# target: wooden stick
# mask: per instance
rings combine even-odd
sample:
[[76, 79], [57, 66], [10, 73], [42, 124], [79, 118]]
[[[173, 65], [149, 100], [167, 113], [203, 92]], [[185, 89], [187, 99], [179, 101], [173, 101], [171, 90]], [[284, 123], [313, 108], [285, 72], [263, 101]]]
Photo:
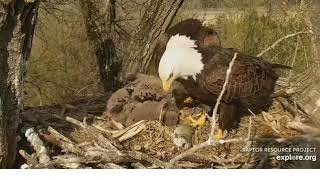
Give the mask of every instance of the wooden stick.
[[251, 137], [252, 121], [252, 117], [249, 117], [249, 121], [250, 119], [249, 124], [248, 130], [247, 139], [250, 139]]
[[39, 137], [39, 136], [36, 131], [35, 131], [33, 127], [27, 127], [29, 128], [25, 128], [25, 133], [24, 131], [25, 136], [30, 143], [31, 145], [34, 149], [36, 153], [40, 163], [45, 163], [50, 161], [50, 157], [48, 155], [46, 147], [45, 147], [43, 142]]
[[67, 116], [66, 115], [65, 120], [71, 123], [80, 127], [85, 128], [85, 125], [80, 121], [71, 117]]
[[32, 165], [30, 166], [38, 164], [37, 160], [36, 159], [33, 155], [28, 154], [27, 152], [23, 150], [19, 150], [19, 154], [26, 160], [26, 164], [29, 166]]
[[121, 142], [122, 142], [131, 138], [139, 133], [146, 128], [146, 126], [144, 122], [143, 124], [141, 124], [129, 130], [123, 134], [117, 139]]
[[142, 124], [145, 123], [145, 120], [140, 120], [142, 121], [138, 121], [137, 123], [131, 125], [124, 129], [116, 131], [116, 132], [112, 134], [113, 139], [114, 138], [118, 138], [120, 137], [128, 131], [136, 127], [138, 127]]
[[[122, 146], [119, 142], [114, 139], [115, 138], [111, 136], [111, 133], [106, 132], [108, 131], [103, 131], [105, 136], [107, 136], [107, 138], [105, 138], [101, 132], [103, 132], [102, 131], [93, 126], [84, 124], [80, 121], [74, 118], [68, 116], [62, 120], [66, 120], [66, 121], [84, 129], [90, 132], [98, 138], [100, 142], [110, 142], [107, 144], [111, 145], [110, 148], [110, 149], [114, 149], [115, 146], [117, 148], [121, 148]], [[113, 145], [114, 147], [112, 147]]]
[[216, 103], [214, 107], [214, 109], [212, 115], [210, 119], [211, 119], [211, 130], [210, 134], [209, 139], [208, 138], [210, 144], [214, 144], [214, 140], [213, 138], [216, 124], [217, 118], [216, 119], [218, 108], [219, 106], [223, 96], [226, 90], [226, 87], [229, 81], [230, 75], [232, 71], [232, 68], [236, 58], [237, 58], [238, 53], [236, 52], [233, 57], [230, 63], [229, 62], [229, 67], [226, 72], [226, 76], [225, 81], [223, 85], [222, 89], [219, 95]]
[[98, 166], [104, 169], [126, 169], [121, 166], [114, 163], [107, 163], [105, 164], [99, 164]]
[[196, 151], [203, 148], [210, 146], [210, 144], [208, 140], [200, 144], [198, 144], [187, 150], [178, 155], [171, 159], [166, 167], [167, 168], [172, 168], [175, 163], [176, 162], [181, 159], [185, 157], [190, 155]]
[[310, 30], [303, 30], [305, 31], [301, 31], [291, 34], [289, 34], [281, 38], [276, 41], [270, 46], [261, 52], [257, 55], [255, 56], [260, 57], [272, 49], [273, 49], [281, 42], [286, 39], [302, 34], [312, 34], [314, 33]]
[[80, 155], [84, 155], [85, 153], [82, 149], [76, 146], [72, 141], [68, 139], [69, 140], [64, 141], [61, 137], [63, 137], [63, 135], [56, 131], [50, 131], [55, 133], [51, 133], [51, 137], [50, 135], [45, 135], [43, 136], [47, 141], [60, 147], [65, 151], [67, 152], [71, 152]]
[[226, 72], [226, 76], [225, 81], [223, 85], [222, 89], [219, 95], [216, 103], [211, 117], [209, 117], [211, 120], [211, 128], [210, 135], [207, 141], [204, 142], [200, 144], [196, 145], [189, 149], [176, 156], [170, 160], [168, 165], [167, 168], [172, 168], [175, 162], [191, 154], [200, 149], [210, 146], [216, 146], [216, 144], [222, 144], [230, 142], [237, 142], [233, 139], [228, 141], [229, 140], [221, 140], [218, 142], [213, 138], [216, 124], [217, 118], [216, 118], [219, 105], [226, 90], [226, 87], [229, 81], [230, 75], [231, 74], [233, 65], [237, 57], [238, 53], [236, 52], [233, 57], [230, 63], [229, 62], [229, 67]]
[[150, 163], [158, 167], [159, 167], [163, 168], [168, 166], [168, 164], [160, 160], [146, 154], [141, 152], [135, 151], [130, 151], [126, 153], [132, 158], [139, 161], [145, 161]]
[[67, 142], [72, 143], [72, 141], [60, 133], [50, 126], [47, 128], [47, 129], [50, 134], [51, 132], [52, 136], [53, 134], [55, 138], [60, 139]]
[[319, 128], [310, 126], [306, 124], [299, 121], [291, 121], [293, 122], [288, 122], [286, 126], [289, 128], [297, 130], [304, 133], [317, 134], [319, 134], [320, 132]]

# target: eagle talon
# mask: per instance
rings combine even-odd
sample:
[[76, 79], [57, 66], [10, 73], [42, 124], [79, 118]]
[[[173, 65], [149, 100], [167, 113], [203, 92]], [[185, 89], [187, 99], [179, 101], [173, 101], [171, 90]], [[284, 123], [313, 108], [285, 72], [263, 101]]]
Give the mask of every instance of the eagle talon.
[[[198, 46], [200, 41], [207, 41], [203, 44], [214, 40], [203, 38], [197, 39], [195, 34], [188, 32], [187, 35], [171, 34], [159, 63], [158, 73], [165, 91], [170, 91], [172, 84], [175, 80], [182, 79], [181, 83], [191, 96], [202, 103], [211, 104], [206, 102], [211, 102], [218, 101], [221, 89], [226, 89], [228, 95], [223, 96], [219, 106], [220, 126], [229, 130], [234, 124], [240, 122], [242, 116], [241, 109], [250, 106], [257, 107], [257, 110], [263, 110], [262, 105], [268, 105], [271, 99], [277, 79], [279, 75], [275, 69], [278, 68], [291, 68], [287, 66], [275, 64], [262, 60], [258, 62], [256, 58], [237, 51], [239, 50], [217, 47], [202, 47]], [[197, 120], [190, 118], [192, 126], [202, 126], [206, 118], [202, 117]], [[226, 136], [222, 130], [218, 130], [214, 137], [210, 137], [210, 140], [214, 138], [218, 141]], [[227, 72], [231, 71], [231, 67], [234, 74], [228, 79], [225, 78], [225, 73], [223, 69], [227, 69]], [[213, 128], [216, 124], [217, 120], [216, 116], [208, 118]]]
[[225, 138], [226, 136], [226, 132], [225, 132], [221, 129], [219, 127], [218, 131], [214, 134], [214, 139], [215, 141], [219, 141]]
[[187, 117], [191, 122], [190, 125], [194, 127], [201, 127], [205, 125], [207, 115], [205, 114], [207, 113], [203, 113], [199, 118], [195, 119], [191, 116]]

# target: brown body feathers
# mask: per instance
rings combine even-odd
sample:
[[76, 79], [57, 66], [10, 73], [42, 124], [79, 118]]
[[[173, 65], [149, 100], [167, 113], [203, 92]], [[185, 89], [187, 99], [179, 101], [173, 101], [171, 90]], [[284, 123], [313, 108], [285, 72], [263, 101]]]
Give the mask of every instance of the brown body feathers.
[[[274, 92], [275, 83], [279, 76], [275, 72], [272, 64], [261, 59], [238, 52], [238, 55], [234, 63], [228, 84], [227, 85], [220, 107], [220, 125], [221, 129], [231, 130], [237, 122], [239, 122], [242, 112], [248, 112], [248, 108], [254, 111], [260, 110], [270, 104], [271, 100], [270, 95]], [[202, 62], [204, 63], [204, 67], [200, 74], [198, 74], [196, 80], [190, 78], [187, 80], [180, 80], [184, 86], [193, 98], [197, 99], [206, 104], [213, 106], [222, 89], [229, 64], [236, 50], [232, 49], [217, 47], [209, 47], [207, 48], [199, 48], [198, 50], [202, 55]]]

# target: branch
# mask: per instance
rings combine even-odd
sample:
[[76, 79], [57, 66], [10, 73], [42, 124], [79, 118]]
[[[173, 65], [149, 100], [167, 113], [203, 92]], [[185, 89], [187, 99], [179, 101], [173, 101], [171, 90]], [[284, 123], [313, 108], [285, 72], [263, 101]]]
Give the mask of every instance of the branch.
[[[226, 90], [226, 87], [229, 81], [230, 75], [232, 71], [232, 68], [236, 58], [237, 58], [238, 53], [236, 52], [233, 57], [226, 72], [226, 76], [225, 81], [223, 85], [222, 89], [219, 95], [216, 103], [214, 108], [212, 116], [210, 117], [211, 121], [211, 128], [210, 135], [207, 141], [204, 142], [200, 144], [196, 145], [180, 154], [171, 159], [168, 164], [167, 168], [171, 168], [175, 163], [176, 162], [181, 159], [192, 154], [193, 153], [198, 150], [209, 146], [215, 146], [218, 144], [222, 144], [230, 142], [235, 142], [244, 141], [241, 139], [236, 139], [222, 140], [218, 141], [218, 142], [213, 139], [214, 132], [216, 124], [216, 120], [217, 112], [219, 105]], [[251, 130], [251, 126], [250, 129], [249, 134]]]
[[229, 65], [229, 67], [226, 72], [226, 76], [225, 81], [223, 85], [222, 89], [219, 95], [216, 103], [214, 107], [214, 109], [212, 115], [210, 119], [211, 119], [211, 130], [210, 134], [209, 139], [208, 138], [210, 144], [211, 144], [215, 143], [213, 141], [212, 143], [214, 134], [217, 118], [216, 119], [218, 108], [220, 104], [222, 98], [226, 90], [226, 87], [229, 81], [230, 75], [232, 71], [232, 68], [236, 58], [237, 58], [238, 53], [236, 52], [233, 57]]
[[31, 154], [29, 154], [24, 150], [19, 150], [19, 154], [26, 160], [26, 164], [29, 168], [30, 163], [31, 165], [35, 165], [39, 163], [38, 162], [35, 156], [35, 154], [29, 155]]
[[43, 136], [48, 142], [58, 146], [66, 152], [71, 152], [78, 155], [83, 156], [84, 156], [85, 152], [69, 139], [66, 140], [60, 137], [64, 137], [63, 135], [58, 132], [59, 131], [53, 130], [55, 131], [50, 131], [51, 135], [47, 135], [45, 133]]
[[28, 141], [34, 149], [36, 153], [40, 163], [46, 163], [50, 161], [50, 157], [48, 155], [46, 147], [45, 147], [43, 142], [40, 138], [38, 134], [36, 132], [33, 127], [28, 127], [30, 128], [26, 128], [24, 132], [25, 136], [26, 137]]
[[60, 133], [50, 126], [47, 128], [47, 129], [49, 133], [53, 134], [55, 138], [59, 139], [57, 140], [62, 140], [66, 142], [71, 143], [72, 141]]
[[313, 34], [312, 30], [303, 30], [305, 31], [301, 31], [291, 34], [287, 35], [281, 38], [276, 41], [270, 46], [261, 52], [257, 55], [255, 56], [260, 57], [272, 49], [273, 49], [281, 42], [286, 39], [302, 34]]

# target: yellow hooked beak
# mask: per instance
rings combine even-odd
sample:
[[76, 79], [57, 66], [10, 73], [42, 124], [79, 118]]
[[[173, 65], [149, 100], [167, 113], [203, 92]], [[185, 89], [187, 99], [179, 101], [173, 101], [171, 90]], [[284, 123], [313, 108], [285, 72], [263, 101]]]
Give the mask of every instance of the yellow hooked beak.
[[168, 80], [164, 81], [162, 81], [163, 90], [166, 92], [170, 92], [171, 91], [171, 87], [174, 80], [173, 76], [172, 78], [171, 76]]

